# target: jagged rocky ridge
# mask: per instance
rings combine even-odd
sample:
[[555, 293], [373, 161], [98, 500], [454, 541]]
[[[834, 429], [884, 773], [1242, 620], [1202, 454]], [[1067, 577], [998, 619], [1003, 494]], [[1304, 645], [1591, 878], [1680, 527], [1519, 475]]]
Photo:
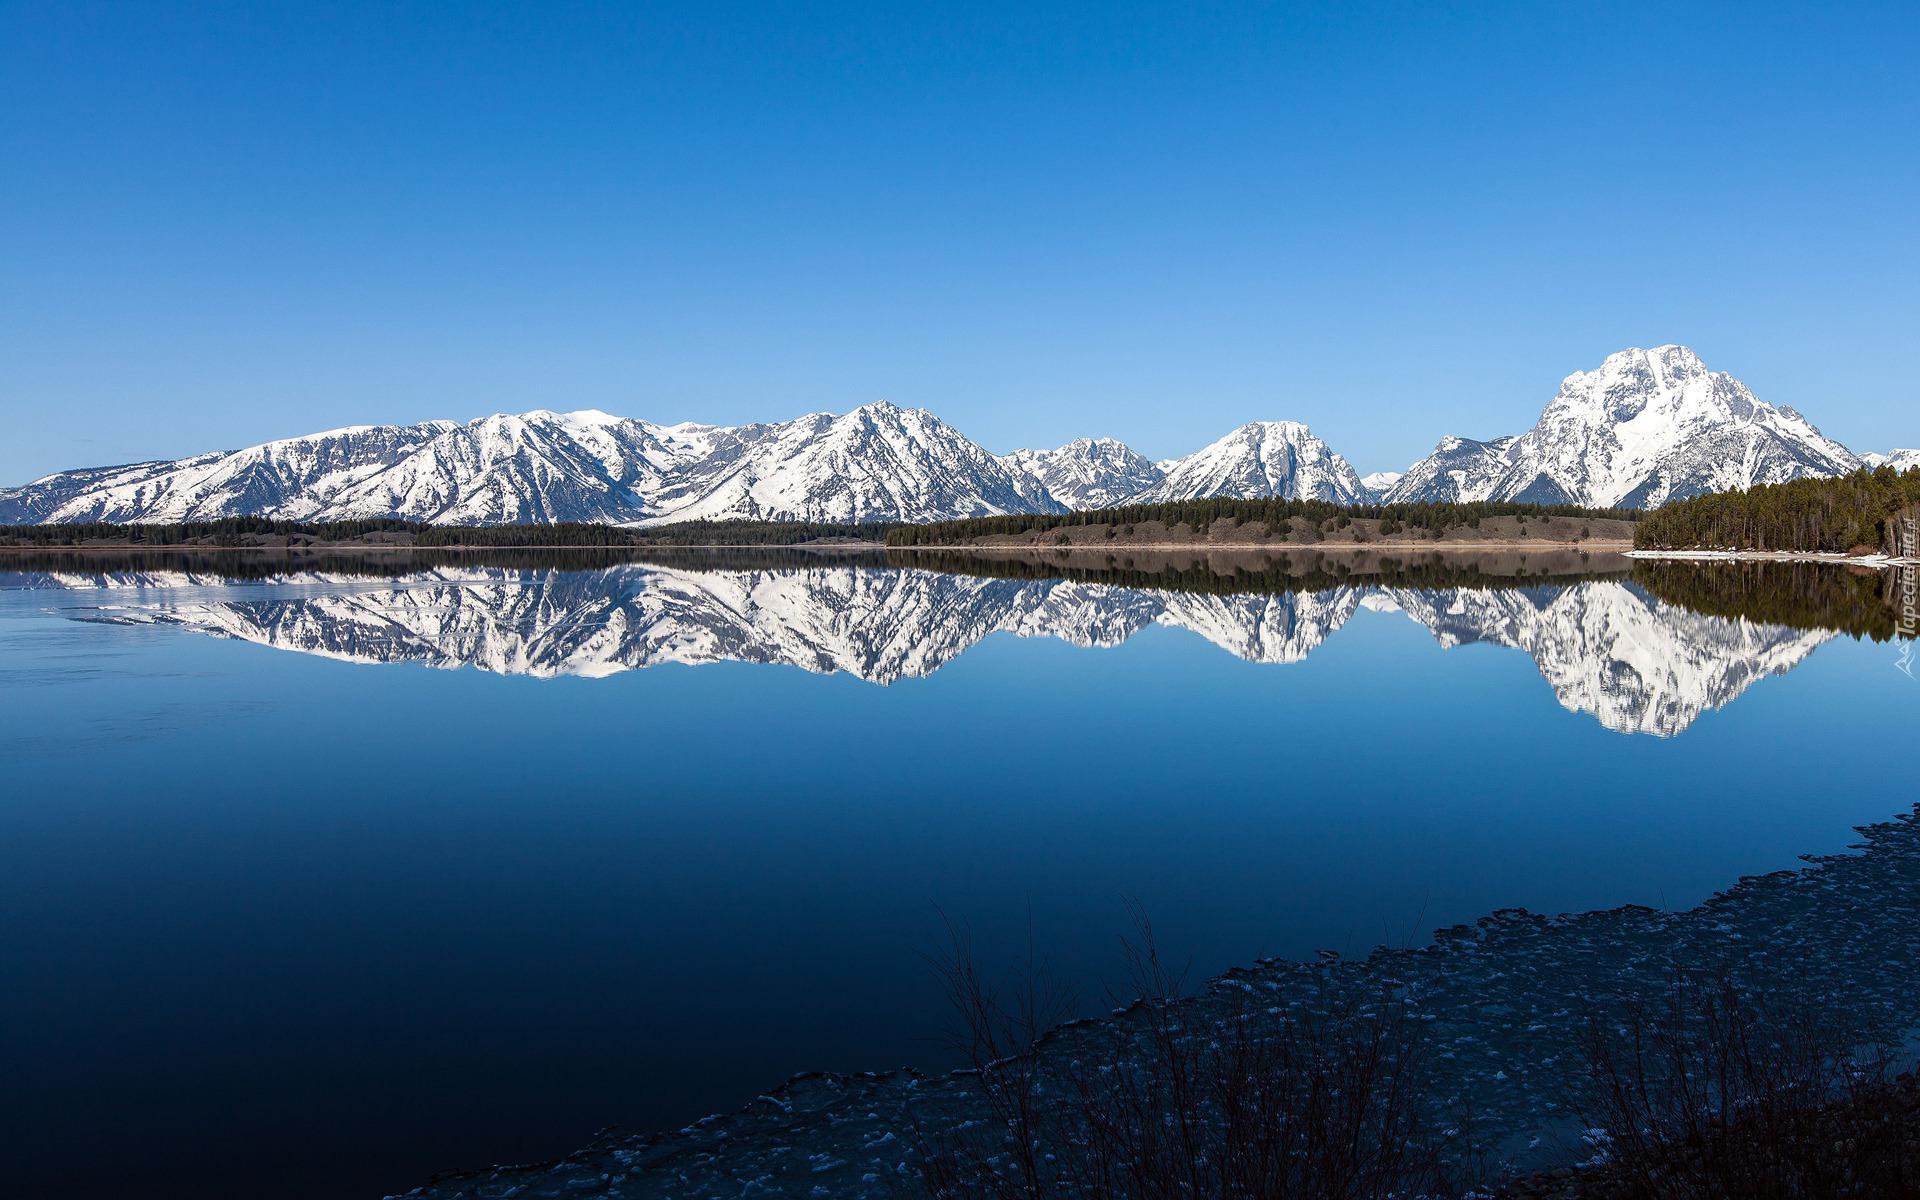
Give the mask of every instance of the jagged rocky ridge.
[[1161, 480], [1127, 500], [1131, 503], [1159, 503], [1221, 496], [1313, 499], [1350, 504], [1366, 500], [1365, 490], [1351, 465], [1297, 421], [1251, 422], [1189, 456], [1159, 464]]
[[729, 427], [655, 424], [594, 411], [491, 416], [462, 425], [442, 421], [406, 427], [357, 427], [170, 463], [64, 473], [0, 494], [0, 521], [156, 523], [247, 516], [313, 521], [387, 517], [470, 525], [572, 521], [633, 525], [700, 519], [924, 520], [1025, 511], [1062, 509], [1031, 476], [1013, 470], [925, 411], [874, 403], [843, 415], [813, 414], [790, 422]]
[[402, 427], [357, 427], [184, 460], [61, 473], [0, 494], [0, 523], [175, 522], [243, 515], [309, 521], [387, 517], [470, 525], [568, 521], [644, 525], [696, 520], [928, 521], [1221, 495], [1274, 496], [1354, 502], [1367, 497], [1351, 466], [1298, 422], [1254, 422], [1190, 456], [1155, 464], [1113, 439], [1081, 439], [1054, 450], [1022, 450], [997, 458], [928, 412], [878, 403], [841, 415], [813, 414], [785, 423], [728, 427], [654, 424], [593, 411], [491, 416], [462, 426], [442, 421]]
[[1854, 470], [1864, 462], [1792, 410], [1763, 404], [1735, 379], [1709, 370], [1684, 346], [1615, 353], [1596, 370], [1569, 376], [1533, 431], [1484, 443], [1451, 436], [1402, 475], [1380, 471], [1362, 480], [1348, 461], [1296, 421], [1250, 422], [1193, 454], [1155, 463], [1111, 438], [1080, 439], [1058, 448], [993, 455], [926, 411], [877, 402], [840, 415], [815, 413], [787, 422], [738, 426], [664, 425], [589, 410], [490, 416], [466, 423], [355, 427], [182, 459], [60, 472], [0, 493], [0, 523], [164, 523], [245, 515], [312, 522], [389, 516], [450, 525], [577, 521], [643, 525], [695, 520], [931, 521], [1214, 497], [1321, 499], [1333, 502], [1511, 500], [1647, 507], [1702, 492]]
[[[1619, 732], [1674, 736], [1767, 676], [1790, 671], [1833, 634], [1706, 615], [1656, 598], [1634, 584], [1605, 580], [1522, 588], [1430, 590], [1362, 584], [1319, 591], [1222, 595], [1142, 589], [1059, 579], [995, 579], [919, 570], [846, 567], [711, 571], [630, 565], [591, 571], [444, 569], [377, 586], [326, 576], [290, 576], [268, 597], [205, 595], [210, 580], [174, 575], [43, 576], [40, 585], [124, 589], [127, 597], [96, 609], [95, 619], [167, 624], [290, 650], [364, 662], [411, 662], [529, 676], [599, 676], [666, 663], [752, 662], [850, 674], [879, 685], [928, 676], [993, 632], [1052, 637], [1083, 647], [1115, 646], [1152, 625], [1187, 630], [1247, 662], [1300, 662], [1342, 627], [1360, 606], [1408, 615], [1448, 649], [1482, 641], [1529, 654], [1563, 707]], [[195, 593], [177, 601], [167, 591]]]
[[1078, 439], [1054, 450], [1017, 450], [1002, 459], [1009, 467], [1035, 480], [1050, 497], [1070, 510], [1099, 509], [1123, 503], [1160, 483], [1165, 478], [1162, 468], [1119, 441], [1109, 438]]

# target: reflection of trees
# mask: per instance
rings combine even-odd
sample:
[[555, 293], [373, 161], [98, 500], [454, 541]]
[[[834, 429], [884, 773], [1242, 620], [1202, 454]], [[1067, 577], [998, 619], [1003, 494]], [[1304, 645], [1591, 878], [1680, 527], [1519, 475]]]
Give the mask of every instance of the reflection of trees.
[[1663, 600], [1705, 613], [1735, 619], [1807, 629], [1825, 629], [1883, 641], [1896, 635], [1895, 574], [1819, 563], [1763, 562], [1642, 561], [1635, 564], [1633, 579]]

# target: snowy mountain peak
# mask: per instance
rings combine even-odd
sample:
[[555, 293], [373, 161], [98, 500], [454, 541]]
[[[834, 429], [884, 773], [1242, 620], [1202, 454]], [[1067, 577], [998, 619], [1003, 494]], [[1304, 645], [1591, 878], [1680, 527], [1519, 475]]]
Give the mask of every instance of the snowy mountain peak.
[[1157, 464], [1164, 479], [1130, 499], [1134, 503], [1154, 503], [1224, 496], [1259, 498], [1321, 499], [1341, 503], [1358, 503], [1365, 498], [1365, 490], [1351, 465], [1312, 433], [1306, 425], [1292, 421], [1263, 421], [1247, 423], [1196, 453]]
[[[1676, 344], [1649, 349], [1631, 348], [1609, 355], [1596, 370], [1568, 375], [1547, 412], [1558, 407], [1603, 415], [1608, 421], [1625, 422], [1636, 420], [1653, 408], [1672, 413], [1709, 402], [1710, 390], [1690, 386], [1714, 375], [1691, 349]], [[1751, 394], [1730, 377], [1721, 376], [1729, 385], [1719, 402], [1731, 411], [1750, 416], [1752, 403]]]
[[1508, 456], [1517, 438], [1510, 437], [1481, 441], [1450, 435], [1442, 438], [1428, 457], [1412, 465], [1382, 498], [1389, 503], [1412, 502], [1451, 503], [1486, 499], [1491, 486], [1489, 480], [1502, 474], [1510, 466]]
[[1887, 465], [1896, 471], [1901, 472], [1920, 467], [1920, 449], [1895, 449], [1888, 453], [1871, 452], [1861, 456], [1865, 465], [1875, 468]]
[[[538, 410], [524, 414], [525, 420], [546, 422], [581, 431], [600, 429], [631, 423], [631, 419], [617, 416], [598, 409], [580, 409], [568, 411]], [[499, 414], [504, 417], [510, 414]]]
[[1635, 376], [1644, 376], [1654, 381], [1657, 386], [1668, 387], [1710, 373], [1698, 354], [1688, 347], [1677, 344], [1668, 344], [1649, 348], [1629, 347], [1608, 355], [1596, 370], [1589, 372], [1575, 372], [1563, 381], [1563, 387], [1578, 380], [1594, 377], [1613, 379]]
[[1404, 476], [1405, 472], [1391, 471], [1376, 471], [1361, 477], [1361, 485], [1369, 500], [1376, 501], [1383, 499]]
[[710, 452], [660, 489], [639, 524], [728, 519], [846, 521], [910, 520], [925, 521], [1029, 511], [1060, 511], [1060, 504], [925, 409], [904, 409], [884, 401], [864, 405], [844, 415], [814, 414], [788, 423], [712, 431]]
[[1678, 344], [1647, 349], [1631, 348], [1609, 355], [1597, 369], [1568, 375], [1532, 430], [1517, 437], [1485, 442], [1444, 438], [1431, 456], [1412, 467], [1388, 496], [1395, 501], [1500, 500], [1651, 508], [1672, 499], [1812, 476], [1831, 476], [1855, 469], [1861, 461], [1793, 410], [1765, 404], [1733, 376], [1711, 371], [1693, 350]]
[[1161, 482], [1163, 476], [1157, 465], [1115, 438], [1079, 438], [1053, 450], [1017, 450], [1000, 459], [1014, 473], [1031, 480], [1036, 487], [1069, 510], [1085, 510], [1115, 505]]

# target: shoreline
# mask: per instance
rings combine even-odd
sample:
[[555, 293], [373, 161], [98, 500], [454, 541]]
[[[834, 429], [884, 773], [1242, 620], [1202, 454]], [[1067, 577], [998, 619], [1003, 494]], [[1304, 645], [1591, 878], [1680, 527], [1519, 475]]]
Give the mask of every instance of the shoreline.
[[1108, 541], [1046, 545], [1027, 541], [916, 544], [903, 547], [867, 541], [796, 543], [731, 543], [430, 545], [336, 542], [273, 546], [184, 543], [118, 543], [0, 544], [0, 559], [9, 554], [78, 553], [106, 554], [178, 553], [295, 554], [344, 552], [393, 554], [605, 551], [609, 552], [792, 551], [827, 554], [839, 552], [921, 552], [1055, 555], [1128, 552], [1169, 553], [1229, 553], [1274, 552], [1326, 554], [1361, 554], [1391, 552], [1431, 554], [1509, 552], [1580, 552], [1614, 555], [1641, 561], [1658, 561], [1822, 563], [1878, 569], [1920, 566], [1920, 557], [1805, 551], [1635, 549], [1631, 542], [1616, 539], [1575, 541], [1533, 539], [1508, 541], [1244, 542], [1140, 542]]
[[1646, 550], [1634, 549], [1623, 552], [1625, 557], [1642, 560], [1741, 562], [1803, 562], [1858, 566], [1878, 569], [1920, 565], [1920, 557], [1893, 557], [1885, 554], [1853, 555], [1835, 552], [1735, 550]]
[[1407, 541], [1347, 542], [1195, 542], [1151, 543], [1110, 541], [1045, 545], [1031, 542], [923, 544], [883, 547], [890, 550], [989, 551], [1030, 551], [1041, 553], [1141, 550], [1164, 552], [1277, 550], [1326, 553], [1336, 551], [1373, 552], [1387, 550], [1431, 552], [1470, 551], [1574, 550], [1607, 553], [1626, 553], [1633, 543], [1617, 540], [1562, 541], [1541, 539], [1537, 540], [1461, 542]]
[[[1832, 1012], [1861, 1030], [1908, 1028], [1916, 1014], [1914, 979], [1920, 935], [1903, 916], [1920, 886], [1920, 810], [1910, 808], [1854, 829], [1861, 839], [1841, 852], [1803, 857], [1801, 866], [1742, 875], [1689, 908], [1657, 909], [1634, 903], [1552, 914], [1502, 907], [1469, 924], [1437, 929], [1417, 944], [1377, 944], [1362, 954], [1266, 959], [1224, 970], [1176, 1001], [1181, 1024], [1214, 1031], [1246, 1018], [1244, 996], [1275, 1006], [1308, 997], [1369, 996], [1387, 978], [1419, 1001], [1426, 1044], [1439, 1050], [1471, 1045], [1474, 1054], [1442, 1054], [1437, 1095], [1468, 1096], [1483, 1145], [1512, 1147], [1492, 1158], [1500, 1188], [1538, 1179], [1584, 1184], [1595, 1177], [1571, 1171], [1562, 1147], [1544, 1143], [1566, 1094], [1556, 1085], [1566, 1064], [1580, 1061], [1581, 1007], [1670, 998], [1671, 982], [1646, 966], [1717, 963], [1748, 993], [1773, 974], [1772, 955], [1819, 955], [1841, 972], [1839, 995], [1823, 994]], [[480, 1194], [555, 1200], [578, 1194], [583, 1178], [593, 1196], [653, 1200], [690, 1195], [831, 1195], [849, 1200], [895, 1200], [923, 1161], [928, 1134], [992, 1118], [969, 1088], [973, 1071], [897, 1069], [865, 1072], [804, 1071], [736, 1106], [668, 1130], [604, 1129], [581, 1148], [558, 1158], [447, 1170], [384, 1200], [468, 1200]], [[1101, 1052], [1099, 1038], [1140, 1024], [1149, 1005], [1137, 999], [1106, 1013], [1065, 1020], [1039, 1036], [1032, 1052], [1040, 1065]], [[1814, 980], [1801, 980], [1787, 994], [1812, 997]]]
[[418, 553], [521, 551], [634, 551], [734, 549], [738, 550], [870, 551], [888, 548], [879, 542], [807, 543], [701, 543], [623, 544], [599, 543], [576, 544], [432, 545], [423, 546], [381, 543], [326, 542], [284, 546], [244, 546], [186, 543], [156, 544], [150, 543], [13, 545], [0, 543], [0, 553], [85, 552], [122, 553], [222, 552], [255, 553], [324, 552], [336, 551]]
[[206, 552], [277, 553], [349, 550], [405, 553], [450, 552], [624, 550], [641, 551], [680, 550], [925, 551], [1027, 551], [1038, 553], [1117, 551], [1191, 552], [1202, 551], [1374, 552], [1378, 551], [1467, 552], [1545, 550], [1573, 550], [1632, 555], [1631, 542], [1616, 540], [1561, 541], [1541, 540], [1455, 542], [1411, 541], [1349, 542], [1110, 542], [1043, 545], [1029, 542], [920, 544], [896, 547], [880, 542], [791, 543], [733, 543], [438, 545], [334, 542], [278, 546], [242, 546], [187, 543], [156, 543], [0, 545], [0, 553], [87, 552]]

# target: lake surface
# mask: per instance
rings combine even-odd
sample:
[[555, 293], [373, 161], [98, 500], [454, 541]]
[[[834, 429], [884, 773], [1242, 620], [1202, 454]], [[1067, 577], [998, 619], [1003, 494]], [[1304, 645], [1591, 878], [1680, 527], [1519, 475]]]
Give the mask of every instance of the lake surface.
[[1848, 848], [1856, 827], [1912, 810], [1913, 791], [1875, 757], [1913, 739], [1920, 697], [1874, 612], [1863, 618], [1798, 581], [1738, 606], [1750, 578], [1635, 574], [1618, 560], [1545, 575], [1266, 564], [1111, 570], [1042, 562], [917, 565], [787, 554], [610, 562], [583, 556], [335, 564], [265, 559], [0, 561], [0, 734], [0, 1124], [10, 1180], [25, 1193], [382, 1196], [449, 1168], [558, 1156], [610, 1123], [646, 1130], [736, 1108], [796, 1071], [948, 1067], [946, 1003], [926, 964], [951, 918], [991, 966], [1036, 945], [1090, 1013], [1105, 1011], [1132, 902], [1203, 978], [1261, 958], [1412, 944], [1496, 910], [1690, 909], [1739, 880]]

